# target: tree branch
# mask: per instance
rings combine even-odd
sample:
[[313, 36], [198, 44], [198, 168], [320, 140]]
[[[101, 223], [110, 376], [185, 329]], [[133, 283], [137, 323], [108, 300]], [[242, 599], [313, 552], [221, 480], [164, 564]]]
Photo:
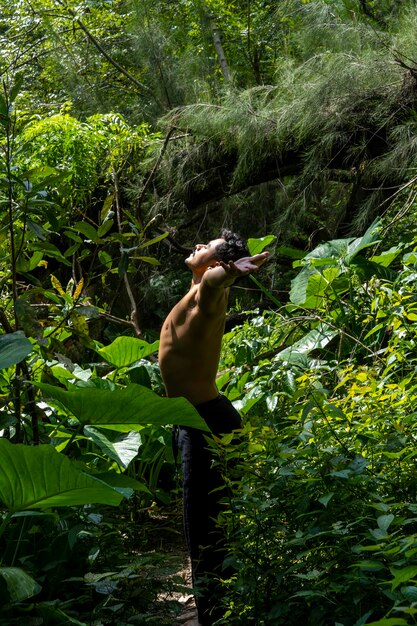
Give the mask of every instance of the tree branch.
[[154, 177], [157, 170], [166, 150], [172, 134], [174, 132], [174, 128], [170, 126], [159, 155], [145, 183], [137, 202], [136, 207], [136, 216], [142, 228], [143, 226], [141, 211], [141, 205], [144, 197], [150, 184]]
[[[132, 290], [126, 270], [123, 275], [125, 286], [131, 306], [131, 321], [137, 337], [142, 337], [142, 332], [139, 325], [138, 316], [138, 311], [135, 299]], [[118, 179], [116, 171], [114, 169], [112, 174], [115, 191], [116, 214], [119, 234], [122, 234], [122, 226], [121, 211], [119, 190]], [[123, 243], [120, 244], [121, 253], [123, 254]]]

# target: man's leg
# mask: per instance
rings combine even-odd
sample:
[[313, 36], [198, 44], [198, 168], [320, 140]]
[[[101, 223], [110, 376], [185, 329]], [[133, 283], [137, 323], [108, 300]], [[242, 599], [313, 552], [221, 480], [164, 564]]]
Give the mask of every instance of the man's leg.
[[[226, 555], [226, 544], [224, 534], [215, 522], [222, 509], [220, 501], [226, 494], [223, 475], [220, 468], [216, 464], [215, 456], [208, 446], [205, 435], [200, 431], [189, 428], [181, 428], [179, 441], [182, 455], [182, 460], [184, 487], [184, 527], [192, 565], [193, 583], [196, 590], [196, 602], [200, 624], [209, 626], [224, 615], [220, 603], [221, 584], [217, 581], [222, 574], [223, 561]], [[240, 427], [241, 423], [239, 415], [228, 400], [222, 397], [196, 407], [214, 434], [226, 433]]]

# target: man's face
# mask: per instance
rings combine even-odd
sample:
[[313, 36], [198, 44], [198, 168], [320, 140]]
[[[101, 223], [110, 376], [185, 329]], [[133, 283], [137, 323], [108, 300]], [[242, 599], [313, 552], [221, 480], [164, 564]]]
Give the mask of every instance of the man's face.
[[188, 267], [193, 270], [198, 269], [206, 269], [215, 262], [216, 250], [219, 245], [225, 242], [225, 240], [221, 238], [212, 240], [206, 244], [197, 244], [190, 256], [186, 258], [185, 262]]

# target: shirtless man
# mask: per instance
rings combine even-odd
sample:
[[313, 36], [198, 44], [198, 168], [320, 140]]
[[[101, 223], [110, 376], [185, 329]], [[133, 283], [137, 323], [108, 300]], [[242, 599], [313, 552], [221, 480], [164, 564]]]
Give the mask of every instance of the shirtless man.
[[[229, 400], [219, 394], [215, 383], [225, 322], [229, 288], [237, 278], [258, 270], [268, 257], [267, 252], [250, 257], [244, 240], [229, 231], [222, 231], [220, 237], [205, 244], [198, 244], [185, 262], [192, 273], [191, 289], [170, 312], [163, 325], [160, 338], [159, 361], [162, 375], [168, 397], [183, 396], [191, 402], [206, 422], [213, 434], [218, 435], [233, 431], [241, 426], [240, 416]], [[221, 510], [220, 500], [224, 494], [224, 481], [219, 470], [213, 464], [213, 454], [207, 446], [206, 435], [201, 431], [183, 426], [180, 430], [179, 443], [181, 449], [184, 486], [184, 527], [192, 565], [193, 585], [196, 590], [196, 604], [200, 626], [209, 626], [222, 617], [223, 612], [218, 602], [220, 586], [217, 579], [225, 574], [222, 568], [225, 551], [225, 539], [215, 521]]]

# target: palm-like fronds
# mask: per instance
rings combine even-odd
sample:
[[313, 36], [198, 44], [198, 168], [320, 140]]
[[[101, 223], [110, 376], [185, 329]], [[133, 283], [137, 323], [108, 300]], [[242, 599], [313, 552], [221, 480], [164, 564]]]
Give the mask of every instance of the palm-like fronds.
[[[360, 186], [362, 190], [348, 218], [365, 223], [377, 209], [386, 188], [393, 188], [401, 182], [414, 161], [416, 142], [414, 135], [416, 119], [413, 111], [417, 96], [416, 74], [398, 61], [402, 51], [406, 59], [417, 58], [417, 45], [413, 39], [417, 19], [413, 11], [405, 11], [394, 32], [377, 31], [373, 23], [354, 23], [331, 12], [330, 4], [314, 2], [307, 5], [301, 18], [305, 23], [297, 35], [311, 55], [300, 62], [295, 55], [279, 62], [276, 84], [243, 90], [229, 89], [218, 103], [207, 102], [176, 109], [165, 118], [164, 125], [176, 128], [181, 138], [172, 142], [160, 169], [160, 189], [169, 195], [171, 204], [192, 208], [211, 200], [229, 196], [262, 182], [297, 177], [297, 183], [292, 189], [305, 190], [297, 211], [297, 197], [290, 198], [293, 217], [302, 214], [312, 183], [321, 183], [324, 194], [329, 181], [345, 181], [348, 190]], [[299, 57], [307, 54], [301, 48], [293, 43]]]

